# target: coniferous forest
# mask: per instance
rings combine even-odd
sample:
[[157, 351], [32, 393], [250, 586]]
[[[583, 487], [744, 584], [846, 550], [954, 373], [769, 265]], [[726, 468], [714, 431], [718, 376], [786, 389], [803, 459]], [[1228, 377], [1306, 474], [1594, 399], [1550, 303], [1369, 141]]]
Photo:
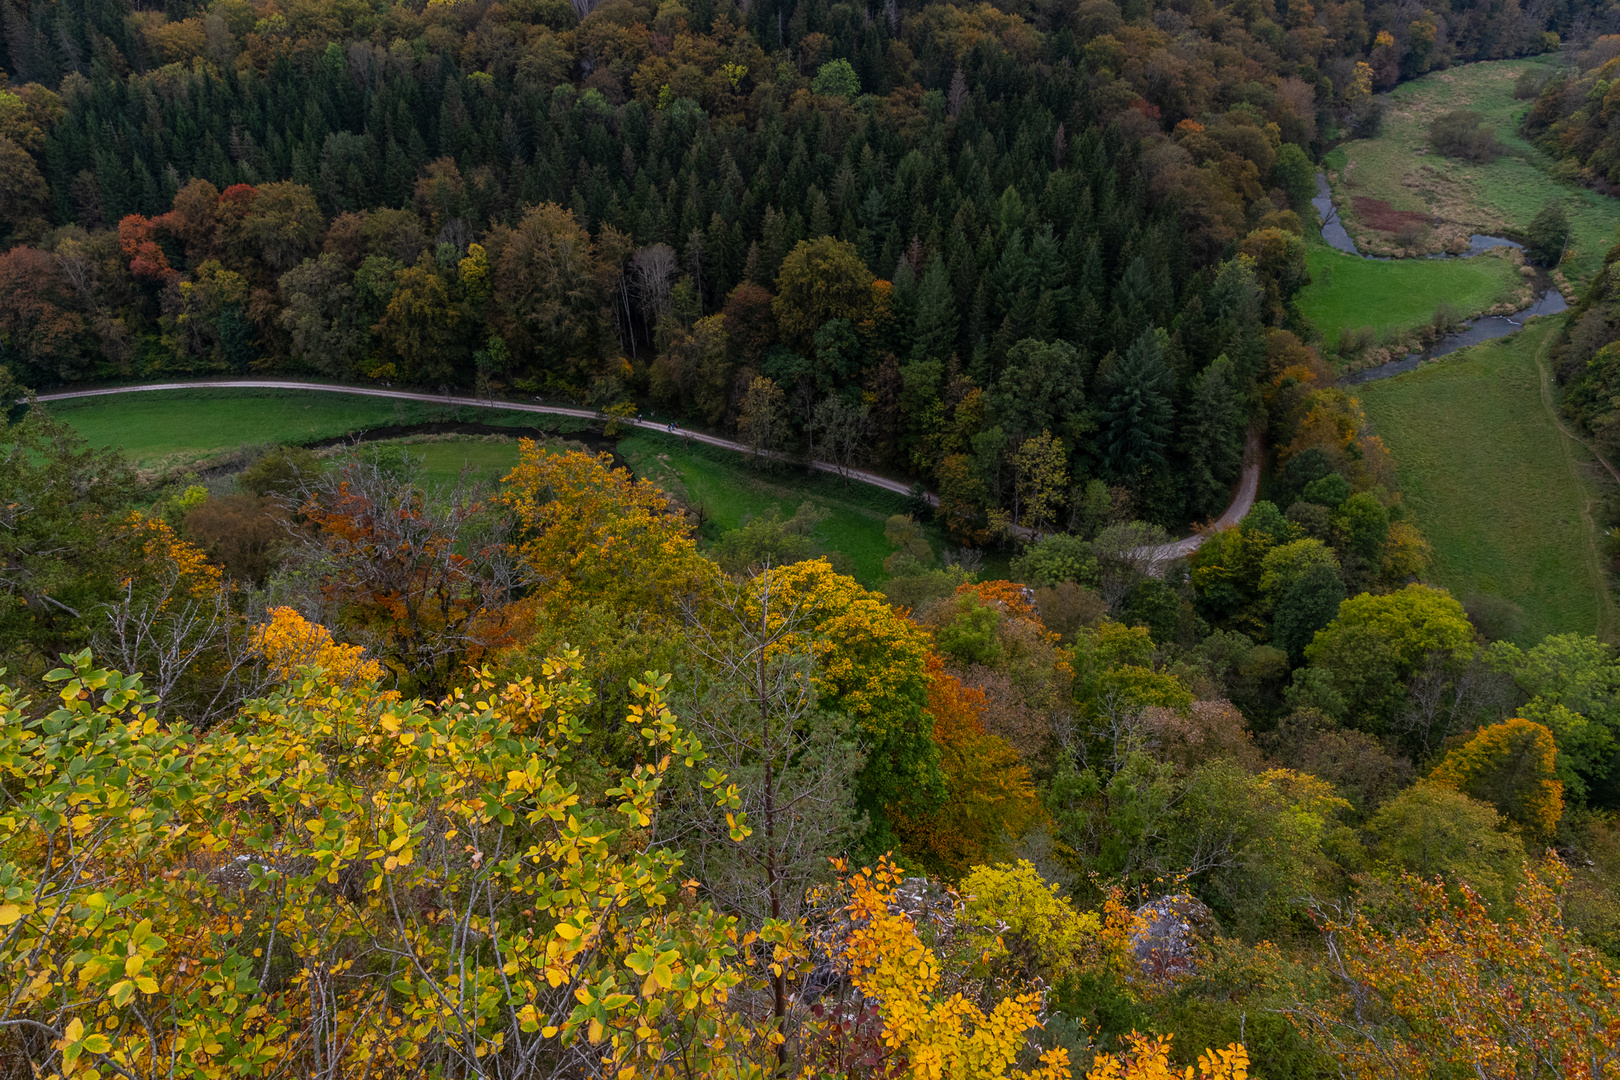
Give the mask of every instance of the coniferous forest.
[[[1608, 184], [1608, 89], [1620, 12], [1594, 0], [1122, 0], [839, 0], [0, 0], [0, 804], [0, 1077], [643, 1077], [1620, 1077], [1620, 656], [1592, 635], [1522, 639], [1509, 605], [1432, 586], [1429, 545], [1403, 508], [1393, 461], [1299, 308], [1323, 154], [1382, 123], [1381, 90], [1459, 64], [1582, 48], [1579, 70], [1539, 87], [1526, 129], [1592, 184]], [[603, 433], [527, 442], [502, 480], [436, 485], [396, 446], [255, 447], [207, 476], [156, 473], [90, 445], [34, 392], [212, 376], [296, 378], [583, 406]], [[883, 580], [856, 581], [814, 502], [716, 535], [699, 510], [592, 450], [642, 412], [741, 443], [776, 478], [815, 458], [916, 485], [887, 521]], [[1614, 435], [1612, 275], [1604, 270], [1556, 345], [1570, 406], [1600, 443]], [[1223, 514], [1247, 470], [1260, 495], [1240, 521], [1170, 555], [1165, 542]]]

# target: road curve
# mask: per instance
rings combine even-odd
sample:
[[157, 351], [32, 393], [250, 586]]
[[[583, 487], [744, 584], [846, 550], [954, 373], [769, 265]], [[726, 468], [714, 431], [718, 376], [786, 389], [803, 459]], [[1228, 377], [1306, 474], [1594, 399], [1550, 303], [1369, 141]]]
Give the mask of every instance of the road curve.
[[1246, 440], [1242, 471], [1231, 501], [1220, 516], [1190, 536], [1158, 546], [1153, 559], [1155, 573], [1161, 573], [1164, 565], [1176, 559], [1189, 555], [1201, 545], [1207, 534], [1237, 526], [1252, 508], [1257, 496], [1264, 454], [1261, 433], [1256, 427], [1250, 431]]
[[[319, 391], [444, 405], [564, 416], [592, 420], [604, 418], [595, 410], [442, 394], [286, 380], [230, 379], [159, 383], [37, 394], [35, 400], [43, 402], [151, 391], [201, 389], [257, 389]], [[1243, 474], [1230, 506], [1210, 527], [1216, 529], [1233, 526], [1248, 513], [1257, 492], [1262, 454], [1259, 432], [1251, 432], [1246, 449]], [[832, 463], [816, 460], [809, 467], [898, 494], [910, 495], [914, 486], [864, 470], [842, 468]], [[1203, 541], [1203, 532], [1154, 548], [1153, 563], [1157, 567], [1193, 552]], [[715, 436], [676, 428], [682, 438], [744, 454], [755, 452], [746, 445]], [[642, 419], [623, 419], [620, 426], [667, 432], [670, 425]], [[926, 492], [928, 503], [938, 505], [937, 495]]]

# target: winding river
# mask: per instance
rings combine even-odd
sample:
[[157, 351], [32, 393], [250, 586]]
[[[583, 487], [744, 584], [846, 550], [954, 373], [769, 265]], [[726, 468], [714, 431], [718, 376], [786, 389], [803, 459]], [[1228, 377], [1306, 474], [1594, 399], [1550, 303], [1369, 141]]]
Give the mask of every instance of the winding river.
[[[1401, 359], [1346, 376], [1341, 382], [1350, 385], [1390, 377], [1412, 370], [1424, 362], [1468, 346], [1509, 335], [1518, 331], [1527, 317], [1557, 314], [1567, 309], [1567, 303], [1559, 291], [1549, 286], [1534, 303], [1525, 309], [1508, 316], [1487, 316], [1467, 321], [1462, 330], [1446, 335], [1424, 352], [1411, 354]], [[1376, 260], [1380, 257], [1362, 255], [1340, 221], [1325, 174], [1318, 171], [1316, 177], [1318, 194], [1312, 201], [1321, 221], [1321, 236], [1329, 246], [1346, 253]], [[1521, 248], [1520, 244], [1505, 238], [1473, 233], [1468, 251], [1455, 255], [1430, 256], [1437, 258], [1468, 258], [1499, 247]]]

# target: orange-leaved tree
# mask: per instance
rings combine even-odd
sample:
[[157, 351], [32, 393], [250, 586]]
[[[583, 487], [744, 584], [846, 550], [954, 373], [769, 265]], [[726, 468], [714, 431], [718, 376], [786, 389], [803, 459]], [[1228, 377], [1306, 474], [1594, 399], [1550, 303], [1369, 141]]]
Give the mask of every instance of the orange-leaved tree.
[[1298, 1003], [1288, 1010], [1298, 1029], [1338, 1059], [1342, 1075], [1353, 1078], [1481, 1076], [1501, 1080], [1610, 1077], [1620, 1072], [1620, 976], [1598, 952], [1582, 945], [1564, 925], [1559, 902], [1569, 872], [1552, 856], [1539, 868], [1528, 864], [1511, 912], [1497, 919], [1471, 888], [1449, 889], [1442, 883], [1405, 875], [1402, 881], [1416, 925], [1388, 930], [1360, 914], [1346, 922], [1325, 924], [1336, 982], [1343, 988], [1334, 998]]
[[987, 705], [984, 691], [964, 686], [936, 652], [928, 655], [929, 684], [927, 709], [945, 783], [946, 799], [931, 813], [909, 813], [900, 805], [890, 809], [906, 852], [932, 871], [953, 879], [961, 877], [971, 866], [992, 860], [1002, 848], [1017, 841], [1040, 816], [1040, 804], [1028, 771], [1007, 741], [987, 732], [983, 719]]

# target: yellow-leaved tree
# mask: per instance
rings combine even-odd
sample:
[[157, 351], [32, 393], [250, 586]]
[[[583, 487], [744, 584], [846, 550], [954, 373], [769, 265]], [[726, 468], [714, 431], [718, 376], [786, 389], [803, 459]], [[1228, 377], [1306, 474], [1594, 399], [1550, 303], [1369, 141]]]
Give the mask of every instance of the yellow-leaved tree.
[[[204, 732], [148, 714], [152, 699], [138, 678], [98, 668], [86, 652], [48, 675], [57, 700], [37, 706], [15, 688], [0, 687], [0, 780], [10, 797], [0, 815], [0, 1051], [46, 1078], [471, 1076], [766, 1077], [791, 1064], [808, 1071], [851, 1030], [836, 1013], [776, 1019], [769, 1006], [775, 977], [799, 978], [811, 962], [805, 926], [770, 919], [748, 931], [683, 878], [681, 853], [656, 843], [660, 795], [672, 771], [691, 770], [691, 785], [734, 812], [737, 792], [663, 703], [667, 675], [636, 680], [624, 737], [641, 742], [643, 762], [604, 790], [581, 789], [572, 760], [590, 691], [576, 678], [577, 653], [552, 657], [538, 679], [498, 682], [486, 673], [437, 704], [381, 693], [360, 659], [285, 612], [260, 641], [273, 663], [323, 655], [349, 670], [304, 666], [273, 692]], [[1028, 987], [986, 1007], [941, 990], [941, 964], [891, 902], [901, 877], [888, 863], [850, 878], [847, 920], [828, 943], [840, 974], [864, 996], [863, 1023], [877, 1025], [881, 1050], [853, 1073], [929, 1077], [1067, 1076], [1061, 1051], [1049, 1053], [1032, 1075], [1016, 1068], [1044, 1002]], [[749, 823], [733, 813], [732, 838], [745, 838]]]
[[712, 568], [699, 553], [687, 518], [658, 487], [612, 465], [608, 455], [593, 456], [578, 452], [550, 453], [532, 440], [521, 440], [519, 464], [504, 478], [502, 499], [523, 529], [517, 543], [523, 573], [532, 589], [532, 601], [542, 614], [558, 617], [577, 612], [578, 606], [595, 603], [614, 608], [671, 612], [712, 583]]
[[282, 606], [270, 609], [270, 621], [254, 629], [254, 645], [263, 656], [275, 677], [284, 682], [292, 679], [304, 667], [321, 667], [338, 685], [349, 686], [381, 680], [385, 673], [381, 663], [365, 658], [363, 646], [337, 644], [326, 627], [306, 621], [295, 609]]
[[1540, 724], [1518, 717], [1482, 728], [1472, 739], [1448, 753], [1431, 774], [1430, 780], [1496, 806], [1500, 812], [1536, 839], [1551, 838], [1563, 813], [1563, 784], [1556, 777], [1556, 745], [1552, 731]]
[[1241, 1044], [1233, 1044], [1224, 1050], [1212, 1049], [1200, 1054], [1196, 1068], [1175, 1069], [1169, 1062], [1172, 1040], [1170, 1036], [1151, 1037], [1132, 1033], [1129, 1051], [1099, 1058], [1087, 1075], [1087, 1080], [1248, 1080], [1249, 1056]]
[[[586, 692], [571, 676], [575, 656], [550, 661], [541, 680], [499, 684], [484, 676], [438, 705], [402, 701], [311, 669], [206, 733], [155, 719], [139, 678], [97, 668], [86, 652], [47, 677], [60, 688], [56, 705], [37, 708], [16, 689], [0, 688], [0, 781], [13, 796], [0, 813], [0, 1040], [40, 1076], [160, 1077], [429, 1075], [530, 1076], [544, 1069], [664, 1076], [676, 1065], [737, 1076], [758, 1074], [773, 1052], [772, 1029], [725, 1005], [761, 955], [797, 951], [794, 929], [778, 923], [741, 935], [733, 919], [681, 893], [680, 856], [652, 845], [660, 790], [671, 768], [702, 770], [703, 753], [664, 706], [664, 676], [638, 681], [626, 733], [644, 744], [646, 761], [606, 791], [583, 795], [568, 777]], [[722, 776], [697, 778], [724, 805], [733, 797]]]

